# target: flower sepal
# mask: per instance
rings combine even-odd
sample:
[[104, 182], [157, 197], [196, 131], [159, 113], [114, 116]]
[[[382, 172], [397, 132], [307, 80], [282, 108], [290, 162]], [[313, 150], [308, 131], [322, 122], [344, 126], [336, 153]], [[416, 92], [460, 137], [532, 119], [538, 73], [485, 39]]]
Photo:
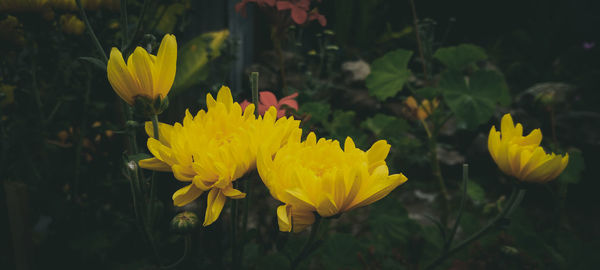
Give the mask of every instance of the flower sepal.
[[162, 98], [159, 96], [153, 100], [145, 96], [136, 96], [134, 103], [134, 110], [137, 114], [142, 115], [146, 117], [150, 117], [154, 115], [158, 115], [168, 108], [169, 102], [168, 97]]
[[185, 211], [177, 214], [171, 221], [171, 229], [176, 232], [181, 234], [185, 234], [189, 233], [198, 226], [199, 222], [199, 217], [194, 213], [189, 211]]

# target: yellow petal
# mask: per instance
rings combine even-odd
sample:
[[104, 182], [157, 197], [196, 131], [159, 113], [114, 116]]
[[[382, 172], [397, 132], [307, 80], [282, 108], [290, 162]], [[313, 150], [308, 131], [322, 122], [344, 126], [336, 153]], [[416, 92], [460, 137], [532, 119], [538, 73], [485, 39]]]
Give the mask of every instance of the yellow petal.
[[292, 214], [292, 231], [296, 233], [297, 233], [302, 231], [315, 222], [315, 218], [314, 213], [310, 210], [294, 206], [293, 206], [291, 210]]
[[367, 152], [368, 161], [370, 166], [370, 167], [374, 164], [380, 161], [385, 160], [390, 151], [391, 145], [390, 145], [384, 140], [380, 140], [376, 142], [375, 142]]
[[217, 103], [213, 97], [209, 92], [206, 97], [207, 108], [209, 111], [216, 106], [216, 102]]
[[[229, 184], [229, 185], [222, 189], [223, 194], [228, 197], [234, 199], [241, 199], [246, 197], [246, 194], [236, 189], [234, 189], [232, 184]], [[249, 179], [245, 180], [248, 181], [249, 181]]]
[[166, 34], [163, 38], [156, 57], [156, 62], [155, 67], [156, 69], [155, 88], [163, 99], [167, 95], [171, 88], [174, 81], [175, 76], [176, 72], [177, 52], [177, 43], [175, 38], [176, 37], [170, 34]]
[[107, 66], [107, 71], [108, 79], [111, 85], [117, 94], [124, 100], [131, 105], [132, 105], [134, 101], [134, 97], [139, 91], [139, 87], [136, 81], [132, 76], [125, 63], [122, 55], [120, 51], [116, 48], [112, 48]]
[[171, 166], [170, 166], [166, 163], [156, 158], [147, 158], [149, 159], [144, 159], [139, 161], [138, 165], [142, 168], [157, 171], [170, 172], [171, 170]]
[[409, 108], [413, 110], [417, 108], [418, 105], [415, 99], [413, 98], [415, 97], [409, 96], [405, 101], [405, 103]]
[[345, 152], [349, 152], [355, 149], [356, 149], [355, 143], [353, 142], [352, 138], [348, 136], [345, 141], [344, 146], [344, 150]]
[[227, 109], [227, 111], [229, 111], [233, 103], [233, 100], [230, 89], [226, 86], [222, 86], [219, 91], [217, 95], [217, 102], [220, 103], [224, 104]]
[[324, 193], [316, 209], [319, 214], [324, 217], [334, 216], [335, 215], [339, 212], [337, 207], [333, 199], [330, 194]]
[[292, 230], [292, 214], [291, 209], [292, 211], [291, 205], [282, 205], [277, 208], [278, 223], [279, 225], [279, 230], [285, 232], [291, 232]]
[[130, 57], [130, 67], [128, 64], [128, 68], [137, 79], [139, 83], [141, 92], [135, 95], [143, 95], [150, 98], [154, 98], [157, 97], [158, 93], [155, 93], [154, 84], [154, 77], [155, 77], [153, 64], [149, 54], [146, 50], [138, 46]]
[[220, 189], [216, 188], [212, 188], [207, 197], [207, 203], [204, 224], [203, 222], [203, 226], [207, 226], [211, 224], [217, 220], [224, 206], [226, 200], [226, 196], [222, 193]]
[[188, 182], [192, 181], [194, 177], [194, 171], [190, 168], [182, 166], [179, 164], [173, 164], [172, 169], [174, 176], [177, 180]]
[[506, 114], [502, 117], [501, 122], [501, 129], [502, 139], [507, 139], [512, 138], [513, 132], [515, 127], [512, 118], [510, 114]]
[[542, 140], [542, 134], [540, 129], [535, 129], [527, 136], [523, 138], [523, 143], [527, 145], [532, 145], [539, 146]]
[[199, 197], [203, 192], [203, 191], [197, 188], [192, 184], [190, 184], [178, 190], [173, 194], [172, 198], [175, 206], [183, 206], [193, 201]]
[[[168, 147], [170, 146], [171, 136], [173, 128], [173, 126], [168, 124], [162, 123], [159, 122], [159, 139], [162, 144]], [[154, 129], [151, 121], [146, 121], [145, 124], [145, 130], [148, 136], [152, 138], [154, 138]]]

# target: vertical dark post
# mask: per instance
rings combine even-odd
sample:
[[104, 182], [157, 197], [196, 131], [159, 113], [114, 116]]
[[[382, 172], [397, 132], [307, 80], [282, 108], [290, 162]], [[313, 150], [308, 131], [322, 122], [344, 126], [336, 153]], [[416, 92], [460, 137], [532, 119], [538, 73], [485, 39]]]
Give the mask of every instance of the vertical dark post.
[[22, 270], [32, 269], [33, 250], [33, 246], [31, 229], [29, 211], [27, 187], [24, 183], [4, 181], [4, 188], [6, 195], [6, 204], [8, 212], [8, 216], [12, 238], [12, 243], [15, 269]]
[[235, 12], [235, 4], [239, 2], [239, 0], [227, 0], [228, 10], [228, 24], [231, 37], [236, 43], [234, 54], [235, 54], [235, 60], [232, 65], [230, 76], [230, 88], [234, 91], [238, 92], [247, 91], [242, 89], [243, 83], [247, 78], [244, 74], [244, 69], [253, 61], [254, 42], [253, 38], [254, 30], [254, 11], [253, 4], [247, 5], [247, 16], [245, 17]]

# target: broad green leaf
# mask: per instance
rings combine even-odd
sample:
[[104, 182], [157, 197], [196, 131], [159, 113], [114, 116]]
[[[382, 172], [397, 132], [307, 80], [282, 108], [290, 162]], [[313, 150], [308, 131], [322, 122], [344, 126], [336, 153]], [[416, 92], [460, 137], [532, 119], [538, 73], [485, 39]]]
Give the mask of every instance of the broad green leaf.
[[229, 34], [229, 30], [222, 30], [220, 31], [205, 33], [189, 41], [179, 50], [178, 54], [177, 71], [172, 92], [177, 92], [199, 83], [202, 81], [207, 79], [208, 73], [207, 63], [212, 60], [220, 56], [220, 50]]
[[364, 134], [356, 125], [356, 118], [355, 120], [356, 113], [353, 111], [348, 111], [336, 110], [333, 114], [331, 121], [328, 123], [324, 124], [325, 129], [329, 132], [333, 138], [343, 142], [348, 136], [352, 138], [357, 146], [359, 147], [363, 146], [366, 139]]
[[362, 269], [358, 256], [359, 252], [363, 251], [362, 242], [352, 235], [344, 233], [335, 233], [328, 237], [320, 249], [313, 254], [319, 254], [324, 269]]
[[388, 53], [374, 61], [371, 66], [371, 72], [365, 81], [371, 95], [382, 101], [390, 97], [394, 96], [401, 91], [405, 83], [408, 79], [411, 73], [407, 66], [413, 52], [407, 50], [399, 49]]
[[494, 71], [480, 70], [467, 77], [463, 76], [460, 72], [448, 71], [442, 73], [439, 86], [442, 90], [445, 100], [449, 107], [457, 118], [465, 122], [468, 128], [473, 128], [483, 123], [487, 122], [494, 112], [496, 104], [506, 105], [510, 103], [510, 98], [507, 86], [502, 75]]
[[579, 149], [571, 149], [569, 152], [569, 163], [565, 169], [558, 178], [557, 180], [562, 183], [575, 184], [579, 182], [581, 178], [581, 174], [585, 168], [585, 165], [582, 153]]
[[441, 62], [450, 69], [460, 71], [466, 68], [470, 65], [478, 61], [487, 59], [487, 56], [484, 50], [480, 47], [474, 45], [468, 44], [460, 44], [460, 45], [451, 47], [441, 48], [436, 51], [433, 56]]

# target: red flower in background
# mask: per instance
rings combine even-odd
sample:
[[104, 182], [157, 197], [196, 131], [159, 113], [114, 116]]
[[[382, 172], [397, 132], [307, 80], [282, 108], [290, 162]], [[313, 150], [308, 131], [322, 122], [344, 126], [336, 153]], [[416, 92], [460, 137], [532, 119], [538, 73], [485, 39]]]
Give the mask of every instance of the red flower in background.
[[[260, 115], [264, 115], [265, 112], [273, 105], [277, 110], [277, 118], [280, 118], [284, 116], [286, 111], [281, 107], [286, 106], [298, 111], [298, 104], [296, 100], [293, 100], [298, 96], [298, 92], [291, 95], [287, 96], [283, 98], [278, 101], [276, 97], [272, 92], [268, 91], [260, 91], [259, 94], [259, 98], [258, 111]], [[251, 103], [245, 99], [240, 105], [243, 110]]]
[[246, 5], [253, 2], [262, 7], [266, 6], [275, 7], [279, 11], [290, 10], [290, 14], [292, 19], [296, 24], [301, 25], [306, 23], [310, 21], [317, 20], [322, 26], [326, 25], [327, 21], [324, 15], [320, 14], [317, 9], [310, 10], [310, 4], [311, 0], [243, 0], [235, 5], [236, 12], [240, 13], [244, 16], [246, 16]]

